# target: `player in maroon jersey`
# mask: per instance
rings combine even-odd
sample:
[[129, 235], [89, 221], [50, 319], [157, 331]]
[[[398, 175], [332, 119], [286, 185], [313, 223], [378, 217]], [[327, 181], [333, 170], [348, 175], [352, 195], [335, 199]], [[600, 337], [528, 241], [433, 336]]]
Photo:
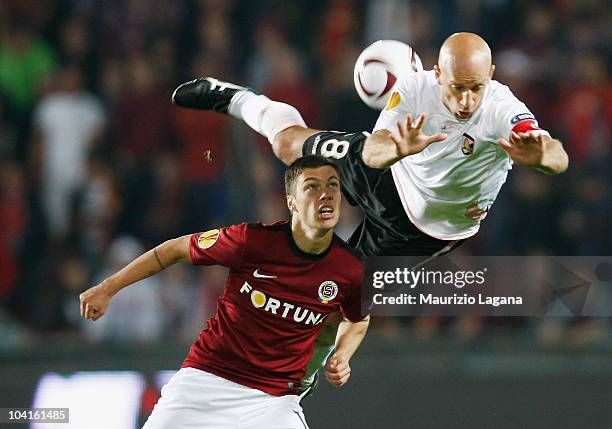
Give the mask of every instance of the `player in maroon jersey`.
[[200, 265], [222, 265], [230, 268], [224, 294], [218, 300], [217, 312], [192, 346], [180, 370], [162, 390], [162, 396], [144, 427], [148, 429], [169, 428], [307, 428], [299, 401], [312, 377], [307, 368], [319, 367], [312, 359], [326, 360], [328, 353], [315, 352], [315, 343], [322, 343], [317, 337], [326, 323], [340, 312], [344, 317], [339, 327], [334, 351], [327, 361], [326, 379], [335, 386], [343, 386], [351, 375], [349, 361], [365, 334], [370, 319], [361, 315], [360, 290], [363, 269], [360, 259], [332, 232], [339, 219], [341, 194], [339, 173], [335, 164], [320, 156], [307, 156], [298, 159], [286, 171], [285, 184], [291, 220], [273, 224], [247, 223], [212, 230], [169, 240], [144, 254], [115, 274], [80, 295], [81, 315], [90, 320], [97, 320], [104, 314], [111, 298], [122, 288], [158, 272], [179, 261], [185, 261]]

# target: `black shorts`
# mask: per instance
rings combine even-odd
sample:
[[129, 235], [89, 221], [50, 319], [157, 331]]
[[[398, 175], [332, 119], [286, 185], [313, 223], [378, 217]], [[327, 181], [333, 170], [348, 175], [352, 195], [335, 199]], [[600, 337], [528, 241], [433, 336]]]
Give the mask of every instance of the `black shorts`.
[[362, 157], [363, 146], [367, 137], [364, 133], [348, 133], [333, 131], [323, 131], [308, 137], [303, 146], [303, 154], [317, 154], [331, 159], [339, 166], [341, 177], [341, 188], [347, 200], [353, 205], [359, 206], [363, 210], [364, 218], [347, 243], [366, 256], [428, 256], [445, 253], [456, 247], [464, 241], [448, 241], [436, 239], [423, 233], [408, 219], [396, 189], [390, 168], [382, 169], [374, 169], [364, 164]]

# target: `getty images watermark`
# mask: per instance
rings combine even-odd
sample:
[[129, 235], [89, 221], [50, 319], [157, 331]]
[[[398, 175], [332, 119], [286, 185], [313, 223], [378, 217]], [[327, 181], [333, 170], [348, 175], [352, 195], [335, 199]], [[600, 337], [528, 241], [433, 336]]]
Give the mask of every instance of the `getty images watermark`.
[[372, 257], [366, 259], [366, 272], [362, 293], [362, 309], [373, 315], [403, 316], [428, 315], [450, 316], [457, 315], [512, 316], [612, 316], [612, 256], [584, 257], [531, 256], [527, 257], [480, 257], [446, 256], [424, 263], [423, 258], [407, 257]]
[[477, 271], [449, 271], [429, 270], [422, 268], [415, 270], [404, 267], [389, 271], [377, 271], [373, 273], [372, 287], [381, 291], [373, 295], [372, 302], [377, 305], [385, 304], [394, 305], [399, 304], [418, 305], [444, 305], [451, 304], [456, 305], [479, 304], [496, 306], [510, 304], [522, 304], [522, 296], [497, 296], [491, 297], [479, 292], [473, 295], [467, 293], [447, 295], [437, 290], [415, 294], [407, 293], [401, 293], [397, 295], [387, 294], [383, 292], [389, 292], [403, 286], [413, 289], [420, 287], [432, 286], [449, 287], [458, 289], [481, 286], [485, 284], [486, 267]]

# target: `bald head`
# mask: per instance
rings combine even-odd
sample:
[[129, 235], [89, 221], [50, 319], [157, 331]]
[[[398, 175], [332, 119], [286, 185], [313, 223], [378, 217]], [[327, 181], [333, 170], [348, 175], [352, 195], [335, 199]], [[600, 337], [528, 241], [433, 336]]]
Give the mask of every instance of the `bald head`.
[[486, 88], [492, 77], [494, 69], [492, 62], [490, 49], [486, 42], [479, 36], [473, 33], [455, 33], [446, 39], [440, 50], [438, 64], [434, 68], [437, 81], [442, 87], [442, 94], [443, 102], [450, 111], [460, 120], [468, 120], [480, 104]]
[[487, 43], [479, 36], [473, 33], [467, 33], [456, 33], [447, 38], [440, 49], [438, 64], [443, 70], [449, 70], [480, 69], [484, 68], [485, 72], [488, 72], [492, 64], [491, 55], [491, 51]]

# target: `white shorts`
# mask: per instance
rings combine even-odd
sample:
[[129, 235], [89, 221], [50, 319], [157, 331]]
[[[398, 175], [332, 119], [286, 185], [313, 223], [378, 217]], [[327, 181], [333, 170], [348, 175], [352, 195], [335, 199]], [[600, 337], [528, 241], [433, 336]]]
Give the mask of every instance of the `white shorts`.
[[232, 382], [207, 372], [193, 368], [181, 368], [162, 389], [160, 399], [142, 429], [289, 429], [308, 429], [297, 395], [276, 396]]

